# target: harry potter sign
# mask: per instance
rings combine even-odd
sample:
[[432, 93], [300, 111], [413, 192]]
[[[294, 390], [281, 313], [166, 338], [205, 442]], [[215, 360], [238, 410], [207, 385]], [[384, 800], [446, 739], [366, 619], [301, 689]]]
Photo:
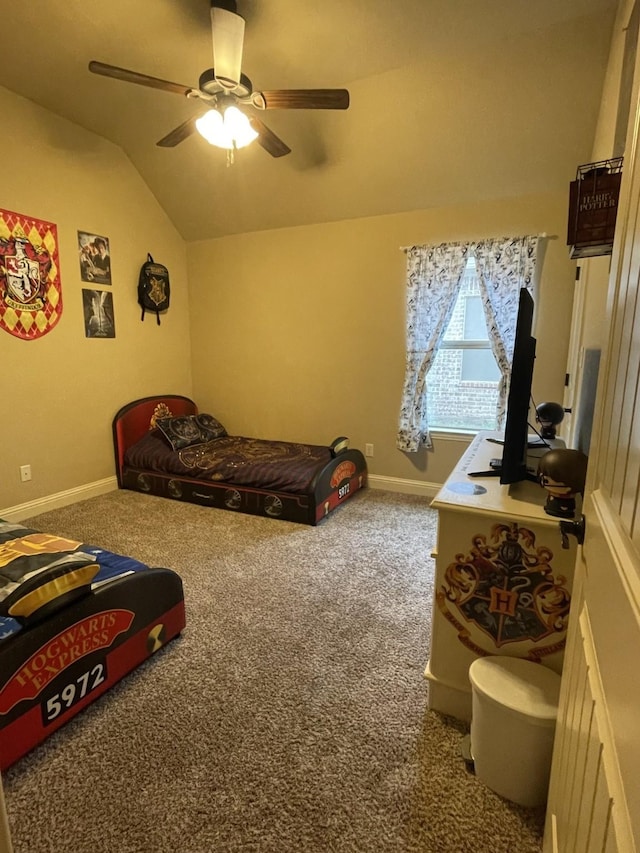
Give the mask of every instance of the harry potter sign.
[[0, 209], [0, 327], [14, 336], [27, 340], [38, 338], [49, 332], [58, 321], [62, 313], [62, 300], [58, 253], [57, 229], [54, 224], [13, 212]]

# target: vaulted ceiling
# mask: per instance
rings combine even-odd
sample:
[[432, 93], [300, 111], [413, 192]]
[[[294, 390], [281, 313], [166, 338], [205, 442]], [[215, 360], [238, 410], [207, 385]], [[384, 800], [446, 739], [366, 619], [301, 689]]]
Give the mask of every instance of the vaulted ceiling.
[[[238, 12], [246, 19], [243, 70], [257, 89], [346, 87], [352, 100], [348, 111], [283, 110], [260, 113], [260, 118], [292, 148], [292, 154], [274, 159], [256, 144], [237, 153], [234, 165], [227, 167], [225, 154], [195, 133], [175, 148], [159, 148], [155, 143], [194, 113], [194, 102], [181, 96], [90, 74], [87, 63], [97, 60], [195, 88], [200, 73], [213, 65], [208, 0], [40, 0], [3, 4], [0, 85], [112, 141], [124, 150], [184, 238], [192, 241], [236, 233], [466, 203], [473, 200], [559, 190], [569, 184], [579, 163], [589, 162], [617, 0], [337, 0], [238, 0]], [[10, 133], [11, 117], [4, 116], [3, 133]]]

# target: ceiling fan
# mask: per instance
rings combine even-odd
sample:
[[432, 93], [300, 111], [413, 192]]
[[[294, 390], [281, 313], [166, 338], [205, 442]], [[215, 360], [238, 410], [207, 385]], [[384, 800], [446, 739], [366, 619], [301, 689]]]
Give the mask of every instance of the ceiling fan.
[[245, 21], [237, 12], [235, 0], [211, 0], [211, 18], [214, 67], [206, 70], [200, 75], [197, 89], [97, 61], [89, 62], [89, 70], [97, 74], [182, 95], [202, 102], [207, 108], [185, 121], [156, 143], [162, 147], [175, 147], [197, 130], [212, 144], [227, 149], [228, 164], [233, 162], [234, 151], [254, 140], [274, 158], [290, 153], [290, 148], [254, 114], [253, 110], [286, 109], [347, 109], [349, 105], [349, 92], [345, 89], [296, 89], [253, 91], [251, 80], [241, 72]]

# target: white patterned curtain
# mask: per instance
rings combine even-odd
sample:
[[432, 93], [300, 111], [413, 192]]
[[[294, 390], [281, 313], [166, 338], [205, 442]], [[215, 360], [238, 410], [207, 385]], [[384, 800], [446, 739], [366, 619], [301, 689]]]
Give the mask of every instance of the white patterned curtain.
[[497, 414], [497, 426], [501, 427], [504, 419], [514, 346], [517, 312], [520, 288], [526, 287], [534, 296], [534, 279], [538, 239], [537, 235], [523, 237], [491, 239], [478, 242], [470, 248], [475, 257], [485, 315], [492, 351], [501, 372], [501, 377], [498, 390]]
[[431, 447], [426, 412], [426, 377], [436, 355], [453, 311], [460, 283], [468, 258], [469, 246], [457, 244], [443, 244], [436, 246], [414, 246], [405, 250], [407, 255], [407, 326], [405, 376], [396, 442], [398, 449], [409, 452], [415, 452], [422, 446]]

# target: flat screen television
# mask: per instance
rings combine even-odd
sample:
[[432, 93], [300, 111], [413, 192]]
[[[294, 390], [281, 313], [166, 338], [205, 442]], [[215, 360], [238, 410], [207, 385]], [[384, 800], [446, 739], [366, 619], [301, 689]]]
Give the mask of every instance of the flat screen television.
[[529, 409], [536, 348], [536, 340], [532, 334], [534, 303], [532, 296], [526, 288], [521, 288], [519, 297], [511, 375], [507, 404], [502, 460], [500, 467], [500, 483], [511, 484], [527, 479], [535, 479], [535, 474], [530, 474], [527, 468], [527, 456], [529, 425]]

